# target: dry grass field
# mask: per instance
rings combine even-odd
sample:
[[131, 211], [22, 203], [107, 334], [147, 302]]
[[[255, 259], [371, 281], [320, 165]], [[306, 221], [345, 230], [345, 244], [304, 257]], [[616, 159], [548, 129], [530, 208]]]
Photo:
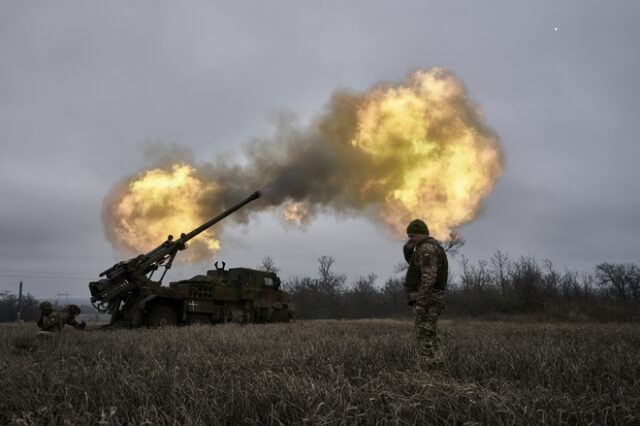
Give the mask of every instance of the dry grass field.
[[558, 324], [462, 321], [442, 321], [443, 346], [448, 362], [447, 370], [436, 374], [416, 371], [411, 322], [388, 320], [363, 320], [359, 321], [300, 321], [292, 324], [201, 326], [162, 329], [70, 331], [55, 337], [37, 336], [34, 324], [10, 325], [0, 327], [0, 424], [210, 425], [226, 424], [640, 424], [640, 324]]

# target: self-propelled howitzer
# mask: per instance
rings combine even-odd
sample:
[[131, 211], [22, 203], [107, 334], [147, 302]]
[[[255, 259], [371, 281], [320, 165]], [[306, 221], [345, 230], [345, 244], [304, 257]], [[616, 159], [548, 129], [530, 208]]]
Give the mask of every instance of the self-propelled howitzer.
[[[242, 268], [225, 271], [224, 266], [214, 271], [208, 271], [206, 276], [201, 275], [166, 286], [161, 286], [166, 272], [170, 269], [178, 251], [185, 249], [188, 241], [247, 204], [260, 197], [260, 192], [255, 192], [244, 200], [188, 233], [175, 240], [169, 235], [167, 240], [151, 251], [128, 260], [119, 262], [99, 274], [102, 279], [90, 283], [91, 303], [101, 312], [108, 312], [112, 315], [110, 323], [134, 327], [142, 325], [154, 326], [195, 322], [224, 322], [232, 318], [243, 318], [240, 322], [257, 321], [287, 320], [293, 317], [293, 308], [288, 302], [288, 296], [279, 290], [280, 279], [274, 274]], [[267, 307], [260, 303], [247, 303], [257, 296], [269, 301]], [[159, 280], [152, 280], [153, 273], [161, 267], [165, 268]], [[232, 291], [234, 286], [238, 287], [236, 292]], [[251, 286], [254, 292], [248, 291]]]

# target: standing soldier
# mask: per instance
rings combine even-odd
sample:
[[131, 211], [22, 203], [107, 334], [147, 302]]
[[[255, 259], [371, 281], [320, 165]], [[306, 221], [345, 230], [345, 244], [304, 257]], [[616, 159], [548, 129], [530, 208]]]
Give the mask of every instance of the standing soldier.
[[444, 308], [444, 296], [448, 275], [448, 263], [446, 253], [438, 241], [429, 236], [428, 228], [425, 222], [419, 219], [415, 219], [408, 225], [407, 230], [408, 239], [403, 248], [405, 258], [409, 264], [405, 282], [405, 288], [409, 305], [414, 305], [415, 322], [418, 346], [418, 365], [422, 368], [429, 369], [442, 367], [444, 363], [439, 346], [439, 340], [437, 324], [438, 317]]
[[45, 332], [60, 332], [66, 323], [78, 329], [84, 329], [86, 324], [84, 321], [78, 323], [75, 318], [81, 311], [79, 307], [73, 304], [65, 306], [62, 310], [56, 311], [50, 302], [42, 302], [40, 306], [41, 315], [37, 323], [38, 327]]

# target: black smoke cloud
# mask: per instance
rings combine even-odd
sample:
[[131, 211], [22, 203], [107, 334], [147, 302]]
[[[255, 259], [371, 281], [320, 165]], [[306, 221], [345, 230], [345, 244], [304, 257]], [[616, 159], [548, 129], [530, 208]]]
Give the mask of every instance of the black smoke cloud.
[[[500, 175], [501, 157], [497, 135], [486, 125], [478, 107], [468, 100], [462, 84], [449, 70], [433, 69], [412, 74], [402, 84], [381, 83], [363, 93], [346, 90], [335, 91], [322, 112], [307, 125], [301, 126], [291, 119], [284, 118], [278, 123], [272, 136], [251, 141], [245, 148], [247, 161], [243, 166], [221, 159], [211, 163], [194, 164], [189, 151], [173, 146], [162, 148], [155, 145], [150, 151], [158, 167], [168, 169], [175, 163], [189, 162], [201, 182], [214, 183], [216, 189], [202, 192], [197, 203], [203, 222], [238, 203], [254, 191], [261, 190], [263, 196], [249, 207], [234, 214], [233, 219], [240, 222], [248, 222], [250, 212], [273, 209], [298, 203], [302, 204], [306, 222], [319, 212], [328, 212], [341, 215], [360, 215], [376, 220], [385, 209], [401, 216], [399, 222], [415, 215], [400, 203], [389, 206], [389, 194], [405, 185], [407, 168], [416, 169], [433, 167], [429, 162], [447, 163], [448, 145], [454, 146], [465, 132], [473, 135], [473, 143], [484, 149], [483, 144], [495, 150], [497, 161], [488, 165], [484, 173], [494, 180]], [[389, 94], [408, 93], [423, 102], [431, 102], [433, 108], [420, 113], [427, 116], [415, 118], [424, 129], [424, 139], [435, 148], [430, 157], [415, 160], [406, 152], [415, 149], [415, 142], [400, 131], [392, 131], [384, 143], [389, 145], [384, 155], [376, 156], [354, 143], [360, 131], [362, 110], [373, 103], [382, 101]], [[105, 200], [105, 223], [108, 228], [117, 222], [113, 207], [126, 190], [126, 179], [122, 185], [117, 186]], [[447, 191], [435, 186], [428, 189], [434, 202], [446, 207]], [[437, 87], [437, 101], [425, 85], [425, 81], [453, 88], [447, 91]], [[112, 240], [116, 234], [106, 231]], [[383, 113], [379, 120], [386, 119]]]

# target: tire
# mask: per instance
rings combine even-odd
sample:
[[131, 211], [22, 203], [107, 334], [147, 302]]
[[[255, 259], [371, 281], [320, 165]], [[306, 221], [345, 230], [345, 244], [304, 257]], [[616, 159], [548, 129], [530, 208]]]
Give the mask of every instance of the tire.
[[175, 326], [177, 323], [177, 318], [176, 311], [171, 307], [167, 305], [162, 304], [158, 304], [153, 306], [145, 317], [145, 323], [148, 327], [157, 328], [155, 327]]
[[290, 318], [289, 313], [287, 308], [279, 308], [281, 309], [277, 309], [272, 312], [272, 322], [282, 322], [286, 323], [290, 321]]
[[211, 324], [211, 320], [209, 315], [205, 314], [190, 314], [188, 318], [188, 323], [191, 324]]

